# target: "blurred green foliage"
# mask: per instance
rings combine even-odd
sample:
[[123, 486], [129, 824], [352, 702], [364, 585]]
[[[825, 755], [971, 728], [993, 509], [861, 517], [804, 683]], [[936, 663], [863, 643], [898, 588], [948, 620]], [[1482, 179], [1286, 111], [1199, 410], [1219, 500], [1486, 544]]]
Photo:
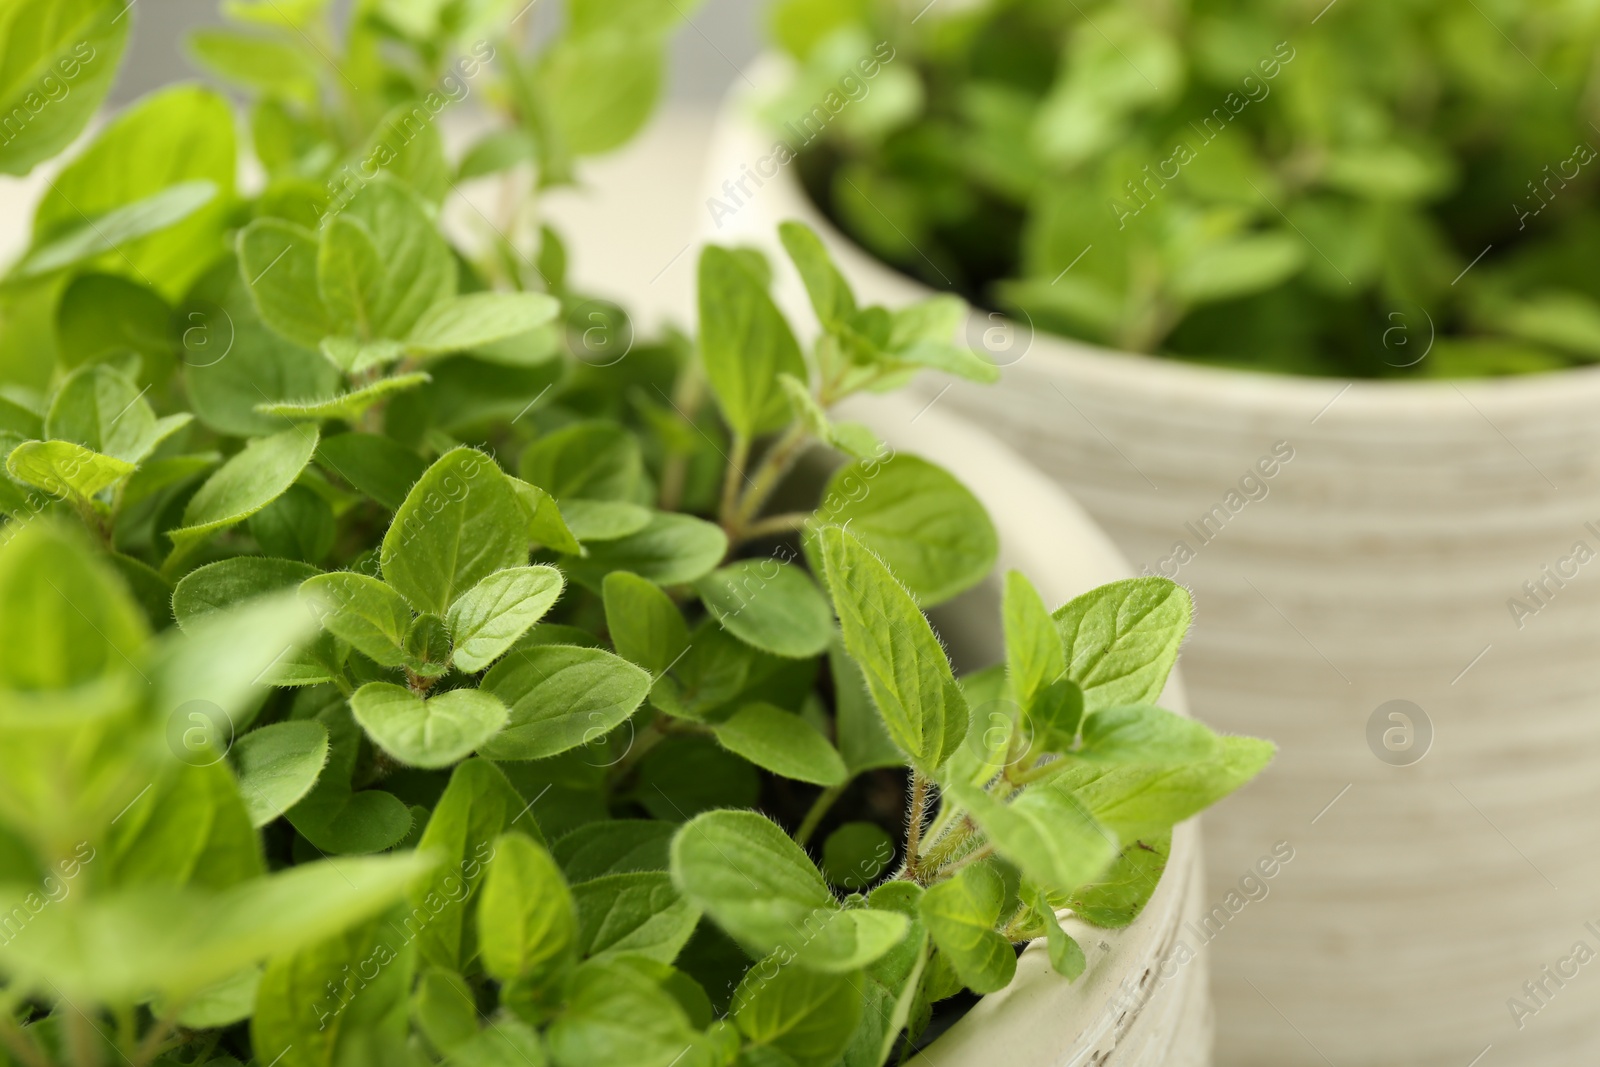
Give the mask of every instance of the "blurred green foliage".
[[896, 268], [979, 303], [1030, 316], [1039, 327], [1106, 346], [1232, 366], [1311, 375], [1470, 377], [1553, 370], [1600, 359], [1600, 272], [1594, 269], [1600, 104], [1595, 77], [1600, 8], [1570, 0], [1402, 0], [1378, 5], [1320, 0], [990, 0], [904, 4], [893, 0], [779, 0], [769, 23], [777, 43], [798, 61], [799, 73], [770, 111], [780, 124], [806, 116], [857, 57], [892, 50], [893, 85], [874, 78], [865, 97], [795, 143], [810, 193], [853, 238]]

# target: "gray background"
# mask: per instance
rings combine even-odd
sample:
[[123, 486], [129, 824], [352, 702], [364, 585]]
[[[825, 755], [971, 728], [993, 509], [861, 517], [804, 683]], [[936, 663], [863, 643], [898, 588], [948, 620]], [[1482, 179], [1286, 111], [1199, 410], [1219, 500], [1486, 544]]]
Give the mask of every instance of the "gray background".
[[[674, 43], [669, 95], [676, 101], [712, 104], [736, 75], [736, 69], [754, 58], [761, 37], [761, 18], [766, 6], [761, 0], [707, 0], [688, 26], [679, 31]], [[182, 42], [187, 31], [198, 26], [220, 24], [217, 0], [135, 0], [135, 22], [131, 46], [113, 98], [124, 102], [165, 83], [198, 77], [184, 54]], [[548, 5], [552, 0], [537, 0]]]

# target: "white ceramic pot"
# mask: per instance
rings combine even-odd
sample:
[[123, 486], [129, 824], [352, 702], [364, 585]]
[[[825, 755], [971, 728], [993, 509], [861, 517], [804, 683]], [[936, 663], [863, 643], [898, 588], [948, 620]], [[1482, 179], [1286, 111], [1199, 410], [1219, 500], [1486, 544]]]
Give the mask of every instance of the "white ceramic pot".
[[[1078, 499], [1138, 568], [1171, 574], [1195, 590], [1199, 622], [1182, 660], [1195, 713], [1216, 727], [1273, 738], [1282, 751], [1264, 777], [1209, 816], [1210, 900], [1225, 901], [1208, 946], [1218, 1007], [1218, 1061], [1229, 1065], [1436, 1065], [1593, 1063], [1600, 1054], [1600, 968], [1579, 963], [1600, 950], [1600, 636], [1600, 400], [1600, 368], [1509, 380], [1395, 383], [1253, 375], [1098, 349], [976, 316], [968, 337], [995, 350], [1006, 370], [997, 388], [924, 381], [928, 413], [956, 409], [1012, 446]], [[789, 170], [778, 170], [705, 230], [713, 240], [762, 246], [781, 264], [775, 224], [796, 217], [819, 229], [864, 301], [900, 305], [929, 291], [871, 258], [824, 221]], [[754, 121], [743, 92], [724, 107], [705, 186], [726, 205], [723, 183], [770, 156], [775, 138]], [[1251, 870], [1283, 840], [1295, 856], [1257, 902]], [[779, 299], [801, 316], [805, 300], [795, 275], [782, 267]], [[1396, 320], [1419, 351], [1430, 342], [1426, 322]], [[772, 84], [774, 60], [749, 72], [755, 85]]]
[[[1199, 822], [1191, 820], [1176, 829], [1167, 870], [1146, 909], [1130, 927], [1113, 931], [1092, 927], [1063, 913], [1063, 925], [1083, 945], [1090, 966], [1073, 984], [1052, 972], [1042, 941], [1023, 951], [1013, 985], [986, 998], [912, 1062], [922, 1067], [1206, 1067], [1211, 1061], [1211, 1015], [1206, 966], [1196, 953], [1190, 927], [1200, 924], [1205, 905]], [[894, 396], [858, 400], [847, 406], [849, 416], [869, 423], [894, 449], [919, 455], [945, 467], [972, 489], [992, 515], [1001, 540], [998, 574], [1013, 568], [1027, 574], [1052, 606], [1131, 573], [1126, 562], [1084, 511], [1018, 454], [947, 410], [922, 410], [925, 402]], [[986, 665], [1003, 659], [998, 581], [992, 581], [934, 610], [934, 621], [959, 663]], [[1182, 686], [1175, 677], [1162, 697], [1166, 707], [1184, 711]]]

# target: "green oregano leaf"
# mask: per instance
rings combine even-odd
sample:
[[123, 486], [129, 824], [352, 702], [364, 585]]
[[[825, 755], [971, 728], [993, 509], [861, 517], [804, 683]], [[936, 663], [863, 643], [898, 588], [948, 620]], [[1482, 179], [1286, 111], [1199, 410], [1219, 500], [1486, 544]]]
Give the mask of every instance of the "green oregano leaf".
[[253, 826], [259, 828], [275, 820], [305, 796], [317, 782], [329, 752], [328, 732], [321, 723], [312, 720], [276, 723], [251, 732], [238, 740], [230, 754], [238, 774], [239, 789]]
[[850, 1042], [864, 1010], [857, 975], [819, 973], [770, 958], [751, 968], [735, 992], [731, 1009], [736, 1027], [753, 1048], [775, 1050], [798, 1067], [831, 1067]]
[[804, 381], [808, 370], [790, 327], [768, 293], [766, 283], [731, 251], [710, 245], [702, 253], [699, 270], [700, 343], [707, 376], [727, 422], [735, 432], [747, 438], [782, 427], [788, 420], [788, 404], [777, 376], [786, 373]]
[[484, 676], [483, 691], [495, 696], [511, 709], [504, 731], [484, 746], [484, 755], [499, 760], [544, 759], [599, 739], [626, 721], [649, 693], [651, 677], [637, 666], [601, 650], [551, 644], [512, 651]]
[[752, 703], [744, 706], [731, 717], [713, 728], [720, 744], [778, 776], [824, 786], [836, 786], [847, 780], [848, 772], [842, 758], [824, 736], [799, 715], [765, 703]]
[[602, 586], [607, 628], [617, 653], [655, 675], [665, 672], [687, 649], [689, 642], [688, 631], [679, 608], [657, 585], [629, 572], [618, 570], [606, 575]]
[[934, 942], [967, 987], [980, 994], [993, 993], [1009, 985], [1016, 971], [1016, 956], [1009, 941], [995, 930], [1005, 896], [1002, 879], [991, 864], [977, 863], [965, 867], [953, 877], [929, 887], [920, 900], [918, 911]]
[[829, 585], [839, 614], [845, 648], [860, 668], [890, 736], [924, 773], [932, 775], [966, 738], [968, 710], [940, 643], [911, 596], [878, 558], [848, 531], [829, 526], [818, 533]]
[[313, 429], [291, 430], [250, 441], [242, 451], [225, 463], [204, 483], [185, 508], [182, 527], [168, 532], [174, 545], [173, 558], [181, 558], [214, 532], [244, 521], [286, 492], [306, 467], [317, 446], [319, 436]]
[[1152, 704], [1159, 698], [1191, 620], [1191, 599], [1184, 587], [1164, 578], [1135, 578], [1115, 582], [1079, 596], [1054, 613], [1067, 658], [1069, 676], [1083, 689], [1087, 711], [1115, 705]]
[[508, 708], [493, 695], [472, 689], [457, 689], [426, 698], [401, 686], [374, 681], [357, 690], [350, 699], [353, 714], [376, 744], [400, 762], [420, 768], [449, 767], [482, 746], [506, 723]]
[[611, 874], [577, 884], [572, 891], [579, 918], [578, 950], [584, 958], [603, 958], [607, 956], [635, 955], [670, 964], [688, 941], [700, 919], [700, 910], [678, 893], [666, 871], [641, 871]]
[[97, 453], [80, 445], [64, 441], [31, 441], [17, 446], [6, 459], [6, 471], [13, 479], [56, 496], [88, 503], [99, 494], [125, 482], [136, 469], [131, 463]]
[[456, 448], [437, 460], [410, 490], [384, 537], [380, 558], [384, 580], [419, 610], [445, 615], [456, 598], [491, 573], [527, 562], [529, 540], [523, 510], [511, 485], [489, 456], [469, 448]]
[[458, 597], [449, 610], [446, 621], [454, 646], [452, 662], [459, 669], [470, 673], [482, 670], [501, 655], [545, 614], [561, 595], [564, 585], [561, 573], [552, 567], [514, 567], [491, 574]]
[[744, 560], [721, 568], [696, 582], [695, 587], [708, 611], [725, 629], [747, 643], [768, 653], [791, 658], [805, 658], [818, 655], [826, 649], [833, 633], [830, 606], [809, 576], [800, 567], [773, 559]]
[[942, 469], [914, 456], [896, 455], [889, 458], [858, 461], [835, 471], [825, 490], [820, 511], [823, 521], [847, 527], [862, 544], [880, 558], [924, 608], [934, 606], [976, 584], [991, 572], [998, 553], [998, 538], [985, 509], [966, 487]]
[[578, 926], [575, 904], [557, 865], [543, 847], [524, 834], [512, 831], [497, 838], [478, 908], [479, 939], [485, 971], [503, 982], [515, 979], [541, 985], [555, 982], [577, 962]]

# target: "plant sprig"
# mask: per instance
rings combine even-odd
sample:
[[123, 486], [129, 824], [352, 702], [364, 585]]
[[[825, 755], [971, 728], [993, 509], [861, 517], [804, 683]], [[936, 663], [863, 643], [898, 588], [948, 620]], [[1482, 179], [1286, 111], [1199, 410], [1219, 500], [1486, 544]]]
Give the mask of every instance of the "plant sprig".
[[[773, 265], [751, 250], [709, 247], [701, 258], [698, 342], [674, 334], [598, 361], [585, 333], [598, 306], [567, 285], [559, 239], [545, 231], [532, 248], [515, 228], [475, 244], [439, 224], [455, 180], [532, 164], [537, 184], [570, 180], [577, 159], [635, 128], [671, 13], [655, 0], [572, 0], [568, 29], [529, 62], [498, 52], [507, 125], [454, 161], [426, 130], [353, 189], [316, 185], [384, 136], [478, 33], [509, 41], [509, 4], [364, 2], [337, 35], [318, 0], [225, 5], [249, 29], [201, 38], [199, 54], [258, 92], [252, 133], [268, 182], [255, 196], [237, 189], [231, 111], [207, 89], [172, 88], [133, 105], [94, 136], [40, 205], [36, 242], [0, 288], [0, 301], [50, 300], [49, 345], [1, 382], [0, 669], [0, 1041], [29, 1067], [211, 1062], [441, 1064], [881, 1066], [918, 1039], [940, 1000], [1009, 983], [1017, 940], [1047, 936], [1057, 970], [1075, 978], [1085, 957], [1055, 918], [1067, 905], [1106, 924], [1130, 923], [1154, 889], [1172, 825], [1249, 780], [1271, 751], [1154, 708], [1190, 620], [1187, 594], [1160, 578], [1117, 583], [1049, 612], [1020, 575], [1006, 578], [1006, 664], [957, 680], [924, 611], [987, 580], [999, 539], [979, 500], [951, 474], [831, 414], [840, 401], [934, 368], [992, 381], [994, 368], [953, 341], [966, 307], [948, 296], [898, 310], [861, 306], [813, 233], [791, 223], [780, 234], [821, 328], [808, 353], [770, 294]], [[907, 795], [909, 818], [862, 801], [882, 791]], [[604, 307], [607, 342], [631, 335], [620, 312]], [[629, 75], [610, 88], [587, 83], [596, 70]], [[66, 197], [97, 214], [66, 218]]]

